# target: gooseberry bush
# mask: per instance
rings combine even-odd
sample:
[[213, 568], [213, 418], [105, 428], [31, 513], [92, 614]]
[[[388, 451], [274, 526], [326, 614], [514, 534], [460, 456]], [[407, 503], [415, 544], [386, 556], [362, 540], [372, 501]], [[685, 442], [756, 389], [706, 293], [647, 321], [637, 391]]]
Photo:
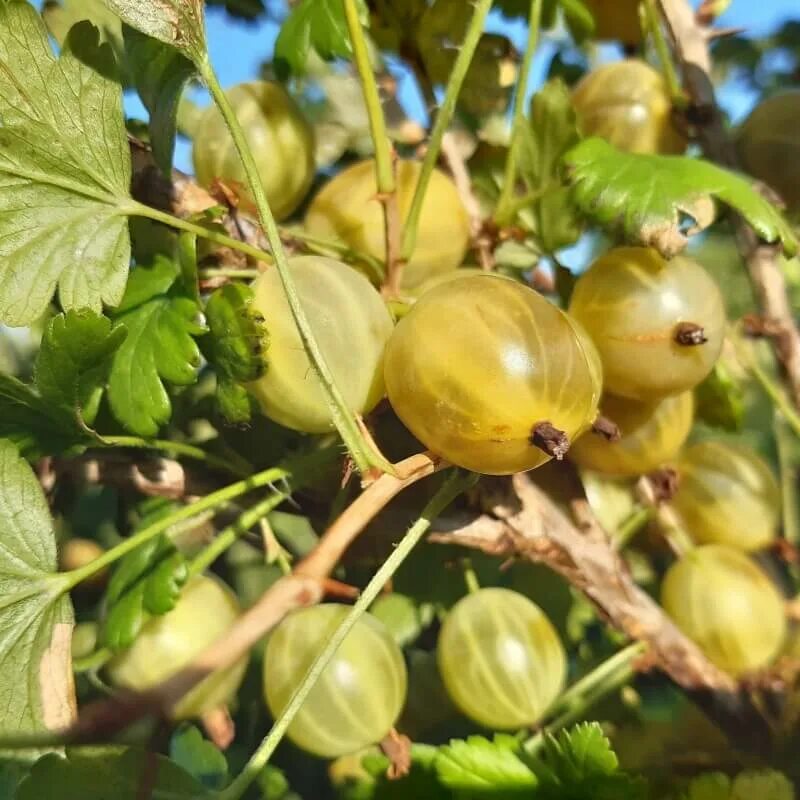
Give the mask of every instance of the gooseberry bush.
[[[799, 329], [800, 18], [760, 38], [725, 27], [726, 2], [674, 0], [49, 0], [0, 2], [0, 800], [239, 800], [528, 798], [550, 800], [793, 800], [800, 776], [800, 336]], [[238, 86], [221, 86], [207, 31], [239, 23], [279, 29], [274, 45], [246, 54], [262, 68]], [[749, 117], [735, 125], [715, 102], [714, 89], [737, 84], [759, 97]]]

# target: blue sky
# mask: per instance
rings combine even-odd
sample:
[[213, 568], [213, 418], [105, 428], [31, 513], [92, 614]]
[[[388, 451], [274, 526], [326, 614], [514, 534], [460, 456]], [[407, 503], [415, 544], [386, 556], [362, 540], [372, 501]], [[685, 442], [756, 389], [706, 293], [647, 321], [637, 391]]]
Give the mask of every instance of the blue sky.
[[[211, 10], [208, 16], [208, 32], [211, 57], [225, 87], [255, 77], [261, 62], [271, 53], [278, 27], [272, 22], [263, 22], [255, 25], [233, 22], [223, 11]], [[799, 0], [733, 0], [731, 6], [719, 20], [720, 25], [741, 26], [756, 34], [767, 32], [789, 17], [800, 19]], [[749, 112], [753, 99], [741, 87], [729, 86], [721, 93], [720, 100], [735, 121]], [[490, 24], [491, 29], [509, 36], [520, 51], [524, 48], [525, 27], [522, 23], [510, 25], [497, 15], [493, 15]], [[401, 95], [411, 115], [417, 117], [423, 114], [422, 103], [408, 80], [405, 85], [401, 83]], [[541, 82], [551, 53], [546, 45], [541, 49], [532, 69], [532, 90]], [[190, 149], [187, 141], [178, 142], [176, 153], [176, 167], [190, 171]], [[145, 115], [138, 98], [128, 97], [126, 104], [129, 113], [141, 117]]]

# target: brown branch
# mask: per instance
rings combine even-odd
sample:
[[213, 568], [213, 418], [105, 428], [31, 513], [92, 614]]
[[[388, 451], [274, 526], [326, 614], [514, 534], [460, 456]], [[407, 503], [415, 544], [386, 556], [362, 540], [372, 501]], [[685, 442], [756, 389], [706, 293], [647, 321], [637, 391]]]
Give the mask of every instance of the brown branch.
[[580, 528], [571, 522], [526, 474], [516, 474], [512, 480], [513, 492], [504, 491], [489, 500], [486, 506], [490, 511], [459, 530], [432, 534], [428, 540], [446, 544], [458, 544], [506, 558], [519, 557], [544, 564], [560, 574], [591, 601], [605, 620], [634, 640], [647, 642], [652, 663], [693, 696], [737, 741], [751, 747], [763, 747], [769, 739], [767, 724], [732, 678], [709, 662], [694, 643], [681, 633], [655, 601], [634, 582], [625, 563], [591, 513], [585, 501], [575, 501], [574, 505]]
[[[690, 106], [686, 113], [695, 126], [705, 155], [713, 161], [730, 168], [738, 169], [738, 159], [732, 142], [726, 131], [711, 79], [711, 62], [707, 29], [700, 24], [687, 0], [659, 0], [661, 11], [667, 25], [675, 53], [682, 69], [685, 88], [690, 98]], [[776, 355], [782, 367], [786, 384], [796, 406], [800, 409], [800, 334], [795, 323], [787, 294], [785, 280], [777, 259], [780, 247], [764, 243], [740, 216], [735, 218], [736, 239], [758, 299], [762, 314], [775, 328], [774, 343]]]
[[188, 665], [162, 683], [143, 693], [127, 693], [88, 706], [66, 734], [70, 741], [90, 742], [101, 741], [126, 728], [137, 720], [149, 715], [165, 716], [185, 694], [213, 672], [229, 667], [250, 651], [254, 644], [293, 610], [320, 602], [324, 593], [325, 581], [349, 546], [388, 502], [406, 487], [446, 466], [444, 462], [424, 453], [412, 456], [395, 465], [399, 477], [385, 474], [372, 483], [337, 519], [323, 535], [314, 549], [300, 562], [292, 573], [277, 580], [252, 607], [240, 616], [229, 630]]

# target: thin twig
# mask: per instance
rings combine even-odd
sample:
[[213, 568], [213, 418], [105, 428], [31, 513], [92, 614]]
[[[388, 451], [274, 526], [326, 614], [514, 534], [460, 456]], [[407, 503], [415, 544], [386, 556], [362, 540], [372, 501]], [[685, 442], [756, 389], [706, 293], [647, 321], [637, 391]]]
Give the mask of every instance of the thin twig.
[[[674, 50], [682, 68], [684, 86], [690, 98], [689, 112], [705, 154], [712, 160], [727, 167], [737, 169], [738, 163], [735, 149], [726, 131], [711, 79], [711, 60], [706, 29], [699, 24], [688, 0], [658, 0], [672, 40]], [[764, 317], [776, 328], [776, 334], [773, 338], [776, 355], [783, 369], [786, 384], [795, 405], [800, 409], [800, 333], [795, 325], [783, 274], [778, 263], [779, 247], [762, 242], [751, 227], [740, 217], [735, 218], [737, 244], [744, 259]]]

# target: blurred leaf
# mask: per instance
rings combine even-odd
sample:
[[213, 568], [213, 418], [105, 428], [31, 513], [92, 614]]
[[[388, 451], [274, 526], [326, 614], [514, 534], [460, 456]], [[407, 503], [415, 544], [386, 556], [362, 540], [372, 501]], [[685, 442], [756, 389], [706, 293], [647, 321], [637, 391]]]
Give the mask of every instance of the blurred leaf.
[[[610, 228], [620, 228], [627, 240], [654, 247], [668, 257], [680, 252], [687, 243], [687, 235], [707, 227], [714, 218], [713, 197], [723, 201], [743, 215], [766, 242], [780, 241], [789, 256], [797, 251], [798, 242], [791, 227], [776, 208], [763, 198], [747, 180], [708, 162], [695, 158], [625, 153], [616, 149], [602, 139], [590, 138], [580, 143], [563, 157], [568, 177], [573, 186], [573, 199], [582, 212], [597, 223]], [[681, 223], [687, 216], [695, 222], [686, 234]]]
[[207, 6], [212, 6], [223, 7], [232, 17], [249, 22], [256, 21], [266, 10], [263, 0], [206, 0]]
[[[66, 758], [59, 755], [49, 754], [38, 760], [20, 786], [15, 800], [43, 800], [48, 797], [63, 800], [84, 800], [106, 798], [117, 800], [138, 800], [143, 775], [152, 772], [156, 779], [150, 795], [154, 800], [201, 800], [213, 796], [183, 770], [165, 757], [133, 749], [98, 747], [91, 749], [69, 750]], [[155, 759], [155, 764], [150, 764], [150, 759]]]
[[423, 628], [432, 621], [433, 611], [431, 606], [420, 606], [412, 597], [393, 592], [381, 596], [374, 602], [370, 609], [370, 613], [382, 622], [400, 647], [406, 647], [417, 639]]
[[268, 517], [269, 523], [274, 533], [282, 545], [288, 549], [296, 557], [302, 557], [308, 554], [318, 543], [319, 537], [307, 517], [297, 514], [279, 511], [270, 512]]
[[0, 3], [0, 246], [0, 320], [9, 325], [26, 325], [41, 318], [57, 289], [60, 303], [65, 310], [84, 308], [99, 310], [103, 303], [114, 305], [122, 297], [130, 259], [130, 241], [126, 217], [131, 173], [130, 154], [122, 115], [122, 94], [110, 45], [99, 45], [99, 32], [85, 21], [72, 28], [57, 61], [52, 54], [44, 24], [31, 4], [13, 0]]
[[694, 389], [696, 404], [695, 411], [696, 417], [709, 425], [733, 432], [740, 431], [743, 427], [745, 408], [744, 392], [740, 383], [723, 361], [718, 361], [709, 376]]
[[[5, 678], [0, 689], [0, 730], [17, 735], [58, 730], [73, 723], [75, 715], [75, 701], [70, 653], [73, 618], [73, 610], [60, 576], [54, 574], [57, 568], [55, 533], [46, 500], [35, 474], [10, 441], [0, 439], [0, 530], [3, 536], [0, 552], [0, 658]], [[18, 754], [28, 760], [36, 751]]]
[[81, 21], [88, 21], [100, 30], [100, 42], [107, 42], [112, 46], [117, 64], [123, 66], [125, 59], [121, 24], [119, 19], [103, 0], [47, 0], [42, 9], [42, 16], [49, 32], [59, 45], [63, 45], [72, 26]]
[[[437, 777], [435, 766], [438, 756], [438, 749], [432, 746], [414, 743], [411, 750], [412, 764], [410, 774], [399, 780], [386, 778], [386, 772], [390, 762], [383, 754], [375, 753], [365, 755], [362, 759], [363, 768], [357, 778], [343, 787], [339, 787], [339, 797], [348, 800], [435, 800], [454, 800], [455, 795], [440, 783]], [[459, 795], [460, 800], [467, 800], [470, 795]]]
[[205, 739], [195, 726], [188, 724], [182, 724], [173, 734], [170, 740], [169, 751], [169, 756], [172, 761], [188, 773], [204, 787], [211, 790], [220, 790], [228, 783], [228, 765], [225, 755], [211, 742]]
[[[284, 79], [290, 74], [298, 75], [303, 73], [311, 48], [325, 60], [348, 57], [351, 53], [351, 47], [342, 0], [301, 0], [293, 8], [282, 26], [275, 44], [274, 57], [274, 65], [278, 76]], [[363, 1], [359, 0], [360, 12], [362, 24], [368, 24], [369, 18]]]
[[257, 380], [267, 369], [268, 330], [262, 316], [252, 307], [253, 293], [249, 286], [240, 282], [229, 282], [215, 291], [209, 299], [205, 311], [209, 331], [199, 342], [204, 356], [217, 374], [217, 403], [224, 417], [231, 423], [242, 423], [250, 420], [250, 402], [246, 391], [241, 383]]
[[196, 64], [200, 63], [206, 56], [206, 49], [204, 19], [204, 0], [106, 0], [109, 7], [125, 22], [132, 27], [151, 37], [176, 49]]
[[109, 581], [104, 600], [106, 613], [103, 625], [102, 637], [104, 644], [114, 651], [122, 650], [132, 644], [148, 616], [165, 614], [174, 608], [179, 598], [181, 589], [188, 577], [188, 568], [184, 556], [178, 552], [169, 538], [163, 534], [144, 543], [130, 552], [120, 560]]
[[595, 31], [595, 21], [592, 13], [582, 0], [558, 0], [562, 9], [566, 25], [575, 41], [580, 44], [593, 35]]
[[268, 764], [259, 774], [256, 780], [261, 793], [262, 800], [283, 800], [286, 796], [290, 788], [289, 783], [282, 770], [275, 766]]
[[132, 270], [123, 300], [113, 315], [115, 323], [128, 329], [128, 337], [115, 354], [109, 378], [108, 395], [111, 408], [116, 419], [132, 432], [145, 437], [155, 436], [161, 426], [171, 418], [172, 408], [164, 383], [168, 381], [177, 385], [188, 385], [196, 381], [201, 353], [194, 338], [206, 332], [206, 327], [199, 322], [201, 316], [199, 307], [177, 280], [179, 268], [172, 260], [157, 256], [152, 265], [147, 267], [140, 266]]
[[165, 175], [169, 175], [171, 169], [176, 135], [177, 108], [186, 83], [195, 73], [194, 65], [175, 48], [125, 25], [124, 30], [124, 41], [128, 64], [134, 84], [145, 107], [149, 113], [149, 137], [155, 161]]
[[685, 796], [685, 800], [794, 800], [795, 793], [791, 783], [785, 775], [774, 770], [752, 771], [741, 772], [734, 780], [721, 773], [708, 773], [695, 778], [691, 783]]
[[518, 755], [520, 743], [514, 737], [497, 734], [492, 742], [477, 735], [462, 741], [454, 740], [440, 749], [435, 761], [436, 774], [443, 785], [458, 792], [468, 792], [474, 795], [486, 794], [500, 797], [531, 796], [538, 783], [537, 777]]

